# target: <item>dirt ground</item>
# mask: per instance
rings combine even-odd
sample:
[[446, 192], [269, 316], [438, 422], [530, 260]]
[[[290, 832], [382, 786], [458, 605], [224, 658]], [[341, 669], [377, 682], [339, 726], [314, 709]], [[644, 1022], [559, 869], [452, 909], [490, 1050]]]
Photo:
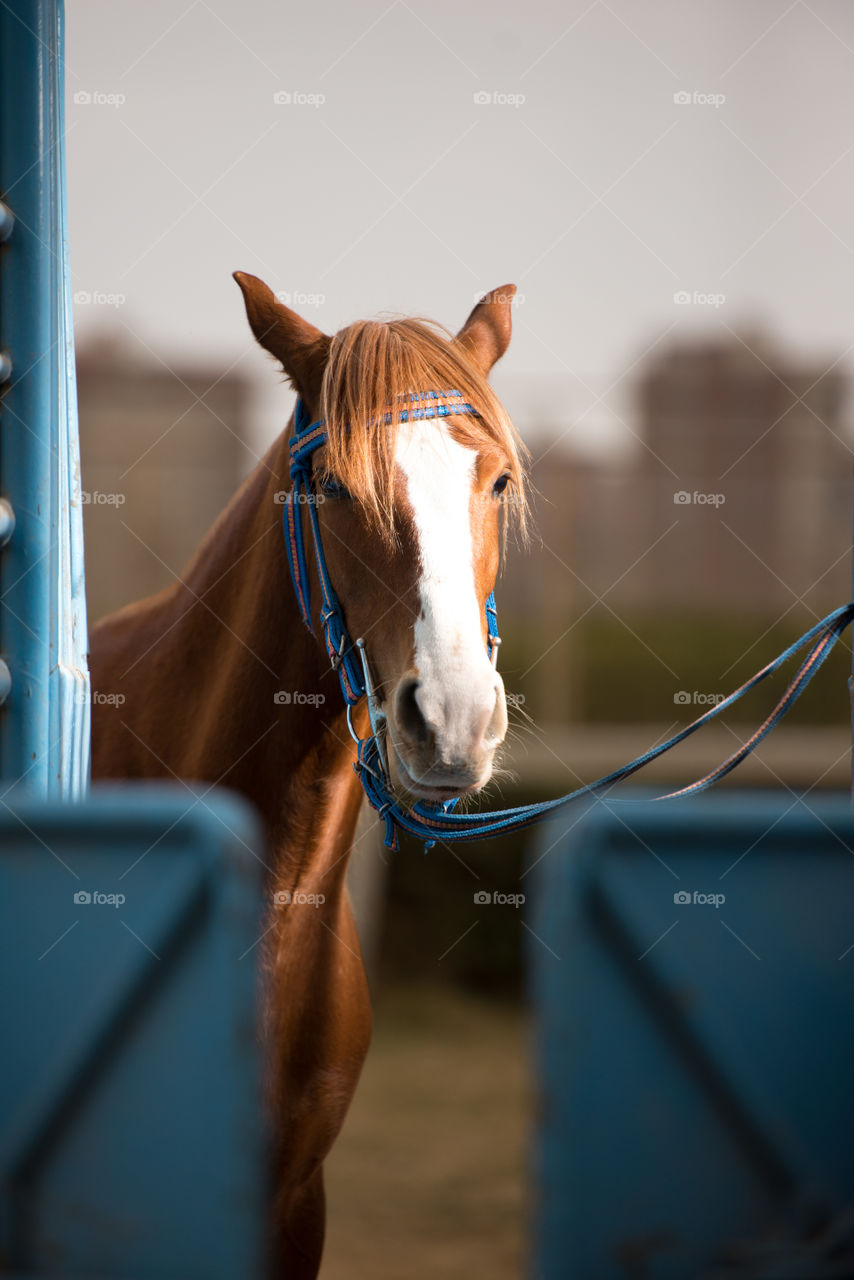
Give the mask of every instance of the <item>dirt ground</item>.
[[320, 1280], [465, 1280], [487, 1275], [492, 1280], [517, 1280], [528, 1273], [532, 1103], [527, 1022], [523, 1012], [510, 1006], [485, 1002], [452, 990], [408, 988], [386, 992], [375, 1004], [374, 1041], [345, 1128], [326, 1166], [328, 1218], [327, 1243]]

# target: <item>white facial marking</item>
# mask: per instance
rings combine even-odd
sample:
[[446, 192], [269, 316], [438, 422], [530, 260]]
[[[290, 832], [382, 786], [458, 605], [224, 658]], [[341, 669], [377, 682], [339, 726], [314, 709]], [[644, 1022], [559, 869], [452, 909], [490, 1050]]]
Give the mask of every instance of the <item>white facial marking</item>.
[[421, 613], [414, 625], [415, 661], [419, 679], [418, 702], [425, 719], [436, 729], [438, 751], [446, 760], [461, 759], [471, 753], [473, 725], [487, 722], [502, 685], [488, 657], [482, 633], [481, 605], [476, 596], [470, 516], [470, 501], [477, 453], [453, 439], [446, 424], [434, 420], [399, 425], [395, 460], [405, 475], [408, 499], [412, 507], [421, 563], [420, 589]]

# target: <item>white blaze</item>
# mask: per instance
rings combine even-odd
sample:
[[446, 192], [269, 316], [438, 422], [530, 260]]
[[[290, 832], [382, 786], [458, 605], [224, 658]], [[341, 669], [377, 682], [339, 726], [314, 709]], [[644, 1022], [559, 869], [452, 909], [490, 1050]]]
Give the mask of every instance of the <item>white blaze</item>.
[[477, 454], [453, 439], [446, 424], [431, 420], [399, 425], [395, 460], [405, 475], [408, 498], [412, 508], [421, 566], [420, 589], [421, 610], [414, 627], [415, 661], [420, 684], [416, 697], [423, 716], [435, 727], [442, 754], [449, 759], [466, 753], [471, 747], [471, 726], [493, 709], [501, 683], [488, 658], [482, 634], [481, 607], [476, 594], [470, 504]]

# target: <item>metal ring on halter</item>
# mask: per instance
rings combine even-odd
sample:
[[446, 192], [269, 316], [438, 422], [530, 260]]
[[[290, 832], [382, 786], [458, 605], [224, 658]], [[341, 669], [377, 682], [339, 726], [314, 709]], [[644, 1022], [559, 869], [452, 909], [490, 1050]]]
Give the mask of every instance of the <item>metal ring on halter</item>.
[[346, 716], [347, 726], [351, 736], [351, 737], [358, 747], [361, 741], [352, 724], [351, 714], [352, 712], [352, 704], [348, 703], [346, 706]]

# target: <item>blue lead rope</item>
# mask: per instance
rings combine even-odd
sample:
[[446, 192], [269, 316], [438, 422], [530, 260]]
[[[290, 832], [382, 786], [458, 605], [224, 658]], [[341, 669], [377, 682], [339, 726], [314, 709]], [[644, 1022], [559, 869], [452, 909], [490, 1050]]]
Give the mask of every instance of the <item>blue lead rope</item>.
[[[421, 800], [410, 809], [402, 806], [389, 781], [382, 740], [384, 719], [376, 707], [363, 645], [354, 646], [347, 631], [343, 612], [328, 575], [311, 481], [311, 454], [327, 440], [323, 421], [310, 423], [303, 402], [298, 400], [290, 452], [290, 471], [294, 483], [283, 513], [289, 566], [303, 621], [312, 633], [309, 579], [300, 507], [308, 507], [321, 595], [320, 621], [327, 650], [349, 709], [367, 694], [373, 732], [359, 740], [355, 768], [371, 806], [385, 821], [385, 845], [397, 850], [399, 830], [421, 838], [429, 849], [437, 840], [470, 841], [523, 829], [576, 800], [617, 784], [675, 747], [736, 702], [807, 646], [812, 645], [790, 684], [768, 717], [749, 739], [714, 770], [686, 787], [652, 799], [665, 800], [702, 792], [736, 768], [778, 724], [821, 667], [854, 617], [854, 601], [835, 610], [727, 697], [662, 744], [653, 747], [628, 764], [555, 800], [489, 812], [456, 813], [454, 800], [437, 806]], [[412, 401], [428, 401], [427, 406], [399, 412], [399, 421], [430, 419], [460, 413], [477, 414], [473, 407], [463, 401], [460, 391], [434, 391], [412, 396]], [[485, 605], [489, 655], [494, 664], [500, 643], [494, 594], [490, 594]]]
[[773, 729], [791, 707], [828, 656], [841, 634], [854, 618], [854, 603], [850, 603], [832, 613], [734, 692], [665, 742], [650, 749], [628, 764], [555, 800], [490, 812], [459, 814], [442, 811], [419, 801], [411, 811], [402, 808], [384, 786], [377, 768], [377, 746], [374, 737], [360, 741], [358, 770], [370, 803], [386, 820], [386, 844], [395, 848], [396, 827], [417, 836], [429, 844], [441, 839], [458, 841], [479, 839], [521, 829], [536, 822], [573, 801], [611, 786], [630, 776], [683, 741], [716, 716], [728, 708], [812, 641], [816, 641], [788, 688], [770, 715], [750, 739], [712, 772], [684, 788], [652, 799], [656, 801], [676, 798], [705, 790], [734, 769]]

